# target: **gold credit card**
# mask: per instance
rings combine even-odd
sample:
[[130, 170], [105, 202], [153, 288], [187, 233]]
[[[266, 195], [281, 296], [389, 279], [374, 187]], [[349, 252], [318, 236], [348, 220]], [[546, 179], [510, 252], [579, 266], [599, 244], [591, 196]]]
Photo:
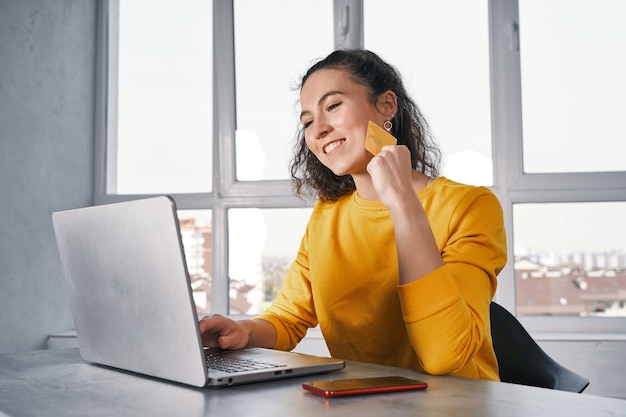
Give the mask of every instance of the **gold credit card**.
[[368, 124], [368, 128], [366, 133], [365, 148], [367, 150], [374, 155], [377, 155], [381, 151], [383, 146], [388, 145], [394, 145], [397, 143], [397, 139], [375, 123], [369, 120]]

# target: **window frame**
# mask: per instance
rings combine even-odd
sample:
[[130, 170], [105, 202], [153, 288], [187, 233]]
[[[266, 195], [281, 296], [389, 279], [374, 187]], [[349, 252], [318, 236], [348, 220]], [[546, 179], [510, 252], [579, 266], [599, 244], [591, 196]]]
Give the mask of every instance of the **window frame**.
[[[488, 4], [490, 67], [493, 178], [494, 184], [491, 188], [497, 195], [503, 207], [509, 252], [507, 265], [500, 274], [496, 300], [510, 311], [516, 312], [515, 293], [512, 211], [516, 203], [594, 202], [626, 201], [626, 172], [554, 173], [523, 173], [521, 85], [518, 0], [487, 0]], [[228, 209], [233, 208], [293, 208], [312, 207], [313, 201], [305, 202], [294, 196], [289, 180], [238, 181], [236, 177], [235, 148], [236, 107], [235, 103], [234, 0], [213, 0], [213, 64], [214, 68], [213, 91], [213, 191], [209, 193], [171, 194], [180, 209], [210, 209], [212, 213], [213, 241], [213, 274], [212, 309], [215, 313], [227, 314], [229, 310], [228, 287]], [[94, 204], [102, 204], [148, 197], [153, 195], [118, 195], [107, 192], [107, 184], [114, 180], [115, 172], [107, 172], [107, 161], [114, 164], [115, 153], [107, 152], [116, 147], [115, 122], [108, 114], [116, 114], [117, 52], [117, 11], [120, 0], [103, 0], [98, 3], [95, 145], [95, 165]], [[525, 315], [519, 319], [531, 332], [572, 333], [583, 332], [625, 335], [626, 318], [531, 317]], [[335, 47], [363, 47], [363, 0], [334, 0], [333, 9]]]
[[[519, 203], [558, 203], [626, 201], [626, 172], [552, 173], [524, 173], [523, 168], [521, 66], [519, 43], [519, 17], [518, 0], [489, 0], [492, 118], [494, 174], [494, 190], [500, 199], [505, 212], [505, 224], [508, 235], [509, 256], [507, 266], [500, 275], [497, 299], [512, 312], [516, 311], [513, 242], [513, 224], [512, 217], [513, 205]], [[624, 333], [626, 322], [625, 318], [573, 317], [546, 317], [524, 316], [519, 318], [526, 327], [535, 332], [575, 332]]]

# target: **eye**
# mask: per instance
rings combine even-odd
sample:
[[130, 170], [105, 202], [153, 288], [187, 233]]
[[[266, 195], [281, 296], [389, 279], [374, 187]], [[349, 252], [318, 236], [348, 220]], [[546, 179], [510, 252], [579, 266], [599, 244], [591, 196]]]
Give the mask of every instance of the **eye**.
[[313, 121], [311, 120], [307, 121], [303, 121], [302, 124], [304, 129], [306, 129], [312, 125]]
[[327, 106], [326, 111], [331, 111], [335, 109], [341, 105], [343, 103], [339, 102], [336, 102], [338, 103], [333, 103]]

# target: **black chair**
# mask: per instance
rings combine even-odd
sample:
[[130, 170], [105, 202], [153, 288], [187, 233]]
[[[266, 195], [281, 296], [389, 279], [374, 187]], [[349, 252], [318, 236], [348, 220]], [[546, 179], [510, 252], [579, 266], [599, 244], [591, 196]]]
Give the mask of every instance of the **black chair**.
[[498, 362], [501, 381], [512, 383], [554, 389], [580, 393], [589, 385], [589, 380], [561, 365], [544, 352], [514, 316], [499, 304], [492, 302], [490, 307], [491, 321], [491, 330], [494, 349]]

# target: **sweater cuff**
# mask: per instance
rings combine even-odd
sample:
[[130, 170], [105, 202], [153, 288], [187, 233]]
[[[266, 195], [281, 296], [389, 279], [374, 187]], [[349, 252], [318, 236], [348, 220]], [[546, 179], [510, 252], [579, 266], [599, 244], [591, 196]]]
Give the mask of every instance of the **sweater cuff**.
[[452, 276], [450, 274], [447, 267], [444, 265], [439, 268], [419, 279], [410, 283], [398, 286], [399, 294], [404, 318], [405, 322], [410, 323], [425, 319], [442, 311], [461, 300], [461, 296]]

